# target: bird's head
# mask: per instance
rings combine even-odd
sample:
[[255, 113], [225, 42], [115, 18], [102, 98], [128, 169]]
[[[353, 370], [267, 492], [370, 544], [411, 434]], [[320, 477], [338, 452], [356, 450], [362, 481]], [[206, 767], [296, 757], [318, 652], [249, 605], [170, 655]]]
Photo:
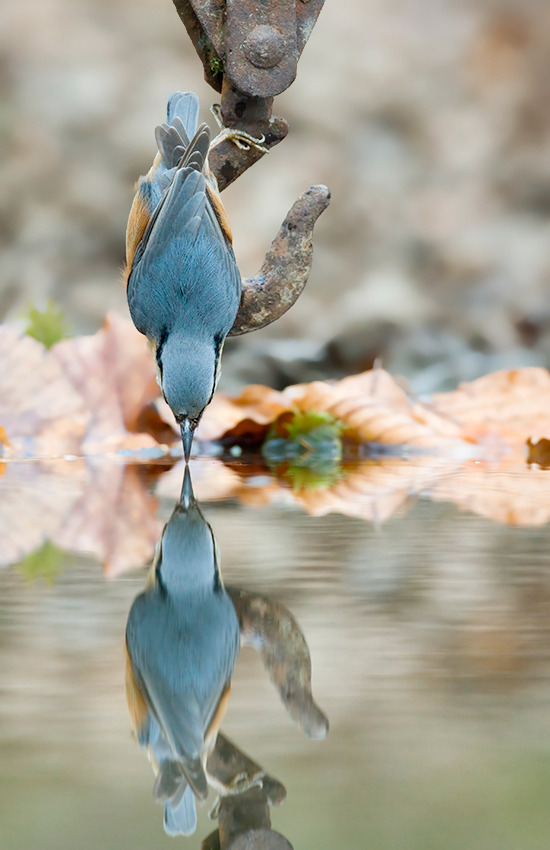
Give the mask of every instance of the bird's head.
[[213, 340], [208, 341], [172, 333], [166, 339], [157, 352], [161, 388], [165, 399], [172, 411], [180, 428], [186, 460], [189, 459], [194, 432], [206, 407], [212, 398], [218, 378], [221, 348], [221, 344]]

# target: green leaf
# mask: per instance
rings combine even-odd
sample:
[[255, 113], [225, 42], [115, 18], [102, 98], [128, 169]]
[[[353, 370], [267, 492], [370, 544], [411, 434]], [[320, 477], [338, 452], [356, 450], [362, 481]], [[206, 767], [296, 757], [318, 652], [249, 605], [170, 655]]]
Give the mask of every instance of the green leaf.
[[65, 558], [65, 553], [49, 541], [46, 541], [40, 548], [31, 553], [20, 562], [18, 567], [22, 575], [27, 581], [32, 582], [39, 578], [43, 578], [48, 584], [53, 584], [54, 580], [61, 572]]
[[54, 302], [50, 299], [45, 310], [41, 311], [32, 305], [28, 310], [27, 315], [27, 325], [25, 329], [26, 334], [41, 342], [48, 349], [61, 340], [66, 338], [68, 335], [65, 318], [61, 309], [56, 306]]
[[289, 463], [283, 473], [285, 478], [290, 482], [293, 492], [298, 492], [302, 490], [306, 490], [327, 489], [344, 477], [344, 469], [337, 463], [315, 463], [310, 460], [307, 464], [293, 463]]
[[269, 467], [289, 480], [294, 490], [324, 488], [332, 485], [343, 476], [342, 465], [342, 435], [345, 425], [328, 413], [295, 411], [290, 414], [283, 414], [271, 427], [262, 448], [262, 453]]

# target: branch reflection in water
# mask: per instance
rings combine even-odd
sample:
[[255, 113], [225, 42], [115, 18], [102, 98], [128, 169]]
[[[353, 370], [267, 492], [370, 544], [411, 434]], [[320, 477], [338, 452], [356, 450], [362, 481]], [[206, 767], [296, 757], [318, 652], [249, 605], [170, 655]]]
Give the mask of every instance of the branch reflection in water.
[[186, 467], [180, 498], [160, 538], [146, 588], [132, 603], [126, 630], [126, 693], [131, 720], [139, 745], [146, 750], [156, 776], [153, 795], [164, 804], [164, 829], [170, 835], [192, 835], [197, 823], [195, 800], [206, 800], [209, 784], [219, 796], [210, 816], [218, 818], [218, 827], [204, 842], [205, 849], [228, 848], [241, 836], [248, 841], [247, 847], [291, 847], [285, 838], [271, 829], [269, 806], [280, 804], [286, 796], [285, 787], [218, 731], [227, 708], [232, 674], [240, 645], [255, 647], [289, 714], [310, 738], [323, 739], [328, 731], [328, 720], [313, 700], [311, 692], [311, 664], [308, 646], [296, 621], [284, 606], [260, 595], [222, 585], [215, 537], [193, 494], [190, 473]]

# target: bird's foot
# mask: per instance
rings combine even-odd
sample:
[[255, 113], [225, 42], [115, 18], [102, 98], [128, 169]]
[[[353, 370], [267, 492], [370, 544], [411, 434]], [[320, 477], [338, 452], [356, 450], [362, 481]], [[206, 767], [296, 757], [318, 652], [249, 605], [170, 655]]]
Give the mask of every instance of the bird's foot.
[[221, 115], [221, 108], [219, 104], [212, 104], [211, 111], [215, 118], [221, 132], [215, 137], [211, 144], [211, 148], [217, 145], [222, 141], [227, 140], [232, 141], [240, 150], [249, 150], [252, 148], [264, 153], [269, 153], [269, 148], [264, 145], [265, 137], [262, 133], [258, 138], [245, 131], [223, 126]]
[[217, 819], [219, 815], [220, 806], [224, 797], [236, 796], [249, 790], [254, 787], [262, 787], [265, 775], [265, 771], [259, 771], [251, 777], [247, 772], [243, 771], [232, 778], [230, 782], [224, 785], [222, 790], [219, 794], [209, 814], [209, 819]]

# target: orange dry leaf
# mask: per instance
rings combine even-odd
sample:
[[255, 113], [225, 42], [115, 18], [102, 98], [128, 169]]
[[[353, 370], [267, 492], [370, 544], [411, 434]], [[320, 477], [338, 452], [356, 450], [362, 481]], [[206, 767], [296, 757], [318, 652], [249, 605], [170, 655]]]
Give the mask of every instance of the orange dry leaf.
[[550, 436], [550, 372], [541, 368], [524, 368], [513, 370], [503, 370], [483, 377], [470, 383], [462, 384], [456, 391], [434, 396], [431, 404], [438, 413], [451, 419], [459, 427], [462, 438], [487, 448], [493, 453], [500, 454], [513, 452], [516, 457], [525, 459], [527, 441]]
[[512, 460], [498, 464], [482, 462], [466, 462], [457, 474], [437, 480], [429, 490], [429, 496], [432, 500], [451, 502], [468, 511], [504, 524], [523, 526], [540, 526], [550, 521], [550, 477], [548, 471], [526, 466]]
[[104, 457], [101, 461], [87, 462], [82, 459], [5, 463], [5, 475], [0, 478], [0, 565], [15, 563], [39, 548], [48, 540], [60, 548], [73, 553], [95, 556], [101, 561], [107, 574], [111, 576], [146, 563], [150, 560], [163, 525], [157, 517], [157, 500], [151, 495], [146, 470], [140, 466], [128, 466], [121, 460]]
[[146, 347], [145, 339], [128, 321], [110, 313], [104, 327], [94, 335], [64, 340], [51, 349], [51, 358], [58, 362], [73, 386], [81, 395], [88, 414], [87, 426], [81, 449], [85, 454], [124, 448], [146, 448], [156, 445], [156, 440], [148, 434], [129, 434], [135, 428], [141, 411], [157, 397], [159, 390], [156, 382], [154, 365]]
[[152, 448], [158, 444], [152, 435], [141, 430], [144, 420], [151, 431], [163, 424], [150, 405], [159, 395], [153, 362], [148, 352], [145, 340], [128, 321], [113, 314], [107, 317], [105, 327], [95, 334], [62, 341], [49, 350], [39, 342], [8, 326], [0, 326], [0, 357], [3, 367], [0, 376], [0, 426], [10, 441], [2, 440], [3, 454], [9, 457], [56, 456], [67, 454], [92, 454], [111, 450]]
[[325, 412], [342, 421], [359, 442], [364, 442], [414, 446], [418, 448], [455, 451], [464, 445], [459, 428], [454, 422], [408, 395], [390, 375], [380, 368], [334, 382], [318, 382], [292, 386], [280, 392], [257, 386], [247, 390], [235, 400], [224, 396], [216, 396], [204, 415], [198, 435], [202, 439], [218, 439], [229, 434], [238, 434], [236, 429], [243, 426], [243, 420], [265, 426], [283, 413], [291, 410]]
[[7, 456], [24, 455], [36, 456], [60, 453], [75, 453], [79, 448], [86, 430], [87, 412], [83, 399], [71, 384], [59, 362], [54, 359], [42, 344], [10, 327], [0, 325], [0, 359], [2, 366], [0, 373], [0, 424], [9, 438], [9, 445], [3, 440], [3, 454]]
[[328, 488], [316, 488], [309, 490], [302, 490], [294, 494], [294, 498], [310, 515], [321, 516], [330, 513], [339, 513], [360, 518], [377, 524], [381, 524], [409, 505], [413, 496], [428, 492], [440, 478], [449, 475], [449, 465], [443, 461], [420, 459], [385, 458], [380, 460], [364, 461], [340, 480]]
[[111, 578], [126, 570], [146, 564], [151, 558], [161, 531], [162, 525], [156, 514], [158, 503], [148, 490], [148, 483], [139, 466], [126, 465], [123, 461], [110, 458], [97, 461], [87, 465], [88, 478], [79, 499], [51, 539], [58, 547], [75, 552], [94, 555], [102, 562], [105, 573]]
[[243, 437], [249, 432], [259, 437], [258, 442], [261, 442], [261, 437], [268, 427], [277, 417], [288, 409], [288, 403], [282, 393], [261, 385], [251, 385], [244, 389], [240, 396], [232, 398], [222, 394], [217, 394], [203, 416], [197, 434], [199, 439], [207, 441], [215, 441], [229, 432], [238, 437]]
[[11, 445], [4, 428], [0, 426], [0, 450], [4, 447], [9, 448]]
[[459, 457], [493, 458], [509, 455], [525, 458], [527, 440], [550, 436], [550, 373], [544, 369], [526, 368], [498, 372], [461, 386], [456, 392], [435, 395], [430, 403], [423, 403], [407, 392], [385, 371], [376, 369], [335, 382], [318, 382], [292, 386], [280, 392], [257, 386], [249, 389], [236, 399], [218, 395], [204, 414], [198, 437], [213, 440], [231, 436], [238, 441], [239, 429], [261, 432], [273, 419], [290, 410], [326, 412], [341, 420], [359, 442], [418, 448], [423, 451]]
[[[193, 484], [196, 496], [203, 502], [234, 498], [249, 506], [273, 503], [295, 504], [314, 516], [339, 513], [379, 524], [409, 509], [416, 497], [448, 502], [496, 521], [516, 525], [539, 525], [550, 521], [550, 478], [547, 471], [511, 463], [449, 462], [442, 458], [389, 458], [366, 460], [344, 469], [341, 479], [326, 488], [303, 489], [293, 492], [287, 480], [280, 480], [257, 467], [252, 475], [246, 465], [228, 468], [217, 459], [192, 461]], [[5, 464], [5, 476], [0, 478], [0, 565], [16, 562], [49, 540], [64, 550], [94, 556], [102, 562], [106, 573], [111, 577], [149, 562], [163, 525], [157, 516], [157, 499], [150, 494], [151, 478], [145, 466], [125, 465], [122, 460], [104, 459], [98, 463], [81, 460]], [[183, 473], [181, 464], [161, 476], [155, 494], [176, 501], [179, 497]]]
[[[275, 502], [295, 503], [314, 516], [338, 513], [380, 524], [399, 513], [406, 511], [418, 496], [454, 504], [463, 509], [501, 523], [523, 526], [541, 525], [550, 521], [550, 475], [548, 471], [520, 464], [513, 460], [495, 463], [472, 461], [450, 462], [443, 458], [404, 458], [389, 457], [375, 460], [365, 460], [344, 471], [340, 479], [329, 486], [293, 491], [286, 480], [279, 480], [265, 473], [260, 487], [258, 474], [249, 477], [244, 466], [241, 473], [233, 471], [233, 490], [224, 489], [223, 498], [236, 498], [244, 504], [259, 505]], [[211, 498], [221, 498], [212, 492]], [[215, 477], [212, 469], [209, 476]]]
[[[319, 382], [290, 386], [281, 393], [262, 386], [247, 387], [237, 399], [217, 394], [200, 422], [198, 440], [209, 441], [227, 438], [244, 445], [260, 445], [272, 423], [291, 411], [327, 413], [344, 423], [346, 436], [360, 443], [380, 443], [397, 447], [409, 447], [440, 456], [490, 458], [509, 456], [525, 458], [526, 441], [550, 437], [550, 374], [544, 369], [520, 369], [495, 373], [460, 387], [456, 392], [436, 395], [430, 403], [422, 403], [380, 368], [334, 382]], [[0, 379], [0, 425], [9, 436], [10, 443], [2, 442], [4, 456], [94, 454], [123, 449], [145, 449], [178, 440], [172, 415], [159, 397], [154, 366], [144, 339], [127, 319], [109, 314], [104, 328], [94, 335], [62, 341], [48, 351], [38, 342], [8, 327], [0, 327], [0, 356], [4, 365]]]
[[382, 369], [376, 369], [346, 378], [334, 384], [320, 382], [288, 388], [284, 392], [293, 406], [305, 411], [312, 410], [330, 413], [348, 426], [365, 442], [379, 442], [394, 445], [412, 445], [424, 448], [450, 447], [458, 442], [459, 434], [456, 425], [445, 417], [437, 414], [431, 408], [405, 392], [395, 379]]
[[11, 462], [4, 464], [4, 473], [0, 480], [0, 502], [2, 506], [0, 513], [0, 566], [17, 562], [43, 545], [48, 539], [52, 539], [71, 514], [81, 494], [83, 485], [83, 468], [66, 462], [56, 461]]

